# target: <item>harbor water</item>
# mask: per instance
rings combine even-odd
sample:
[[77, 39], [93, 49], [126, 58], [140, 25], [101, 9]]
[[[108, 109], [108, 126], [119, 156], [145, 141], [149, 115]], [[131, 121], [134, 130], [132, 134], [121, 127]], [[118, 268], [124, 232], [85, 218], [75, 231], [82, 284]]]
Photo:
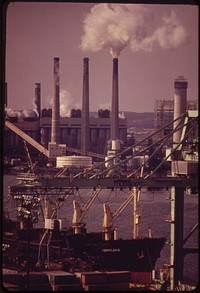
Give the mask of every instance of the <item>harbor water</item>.
[[[140, 217], [139, 224], [139, 237], [147, 237], [150, 228], [153, 236], [154, 237], [165, 237], [170, 241], [170, 223], [165, 220], [170, 219], [170, 195], [169, 190], [163, 189], [155, 191], [150, 191], [145, 188], [142, 188], [138, 205]], [[87, 232], [96, 232], [102, 230], [103, 218], [103, 203], [109, 203], [112, 213], [114, 213], [131, 193], [131, 191], [125, 190], [115, 190], [113, 191], [108, 189], [100, 192], [88, 211], [87, 211], [83, 220], [86, 224]], [[58, 217], [62, 219], [66, 219], [69, 226], [72, 224], [73, 212], [73, 205], [72, 203], [74, 199], [78, 201], [82, 210], [90, 198], [93, 191], [91, 190], [78, 190], [66, 200], [58, 211]], [[184, 199], [184, 238], [188, 235], [191, 230], [198, 221], [198, 194], [189, 195], [185, 194]], [[114, 223], [119, 238], [132, 238], [133, 232], [133, 200], [117, 219]], [[196, 286], [199, 280], [199, 255], [195, 253], [193, 254], [187, 254], [184, 260], [184, 282]], [[170, 258], [170, 248], [169, 244], [166, 244], [161, 253], [161, 257], [157, 261], [156, 266], [156, 270], [159, 270], [165, 263], [169, 264]], [[5, 175], [3, 180], [4, 184], [3, 188], [4, 192], [4, 200], [8, 194], [8, 186], [16, 184], [16, 177], [12, 175]], [[16, 219], [17, 210], [15, 202], [11, 199], [10, 199], [5, 208], [11, 219]], [[198, 228], [187, 241], [183, 247], [198, 247]], [[35, 226], [41, 227], [44, 225], [42, 215], [40, 211], [38, 223]], [[51, 199], [56, 201], [59, 195], [55, 193], [55, 196], [51, 194]]]

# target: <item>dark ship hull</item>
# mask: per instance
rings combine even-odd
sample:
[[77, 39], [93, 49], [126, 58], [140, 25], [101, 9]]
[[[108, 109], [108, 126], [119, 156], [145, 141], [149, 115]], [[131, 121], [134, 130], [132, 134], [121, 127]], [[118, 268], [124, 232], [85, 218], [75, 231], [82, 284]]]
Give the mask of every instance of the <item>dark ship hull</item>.
[[[46, 230], [41, 228], [28, 230], [19, 228], [16, 222], [10, 222], [3, 226], [3, 257], [2, 262], [4, 267], [15, 267], [19, 269], [26, 267], [28, 261], [32, 270], [44, 269], [44, 264], [48, 264], [50, 268], [55, 269], [59, 263], [59, 268], [68, 271], [72, 271], [115, 270], [117, 271], [126, 270], [133, 272], [150, 272], [155, 268], [156, 260], [160, 257], [160, 253], [165, 244], [166, 238], [145, 238], [131, 239], [103, 240], [104, 233], [86, 233], [74, 234], [72, 229], [64, 231], [58, 231], [50, 230], [46, 233], [50, 235], [48, 248], [46, 243], [40, 244], [41, 240]], [[26, 253], [29, 245], [29, 255]], [[46, 258], [49, 254], [49, 259]], [[48, 238], [46, 242], [48, 243]]]
[[102, 240], [102, 233], [91, 233], [87, 234], [73, 234], [68, 237], [68, 240], [77, 258], [84, 258], [85, 255], [96, 261], [97, 269], [102, 270], [127, 270], [135, 272], [147, 272], [151, 271], [155, 268], [156, 260], [160, 257], [160, 253], [165, 244], [166, 240], [165, 238], [144, 238], [132, 239]]

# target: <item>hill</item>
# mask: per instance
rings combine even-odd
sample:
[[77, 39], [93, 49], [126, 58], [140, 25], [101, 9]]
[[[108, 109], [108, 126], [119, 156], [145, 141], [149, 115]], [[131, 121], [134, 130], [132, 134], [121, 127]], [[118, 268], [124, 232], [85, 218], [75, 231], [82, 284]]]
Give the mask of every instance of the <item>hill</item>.
[[152, 112], [136, 113], [138, 112], [124, 112], [124, 115], [127, 119], [127, 127], [147, 128], [154, 128], [154, 113]]

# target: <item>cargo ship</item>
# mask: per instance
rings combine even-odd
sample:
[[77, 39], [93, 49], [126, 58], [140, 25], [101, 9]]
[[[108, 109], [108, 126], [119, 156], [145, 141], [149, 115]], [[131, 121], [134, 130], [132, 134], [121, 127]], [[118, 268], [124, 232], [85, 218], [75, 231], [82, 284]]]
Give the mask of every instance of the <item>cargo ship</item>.
[[116, 271], [120, 271], [124, 270], [139, 273], [147, 273], [151, 274], [155, 267], [157, 259], [159, 258], [166, 241], [165, 237], [156, 238], [151, 235], [148, 237], [137, 237], [129, 239], [118, 238], [115, 230], [112, 225], [112, 220], [108, 204], [104, 204], [104, 218], [102, 231], [98, 232], [87, 232], [85, 225], [80, 220], [80, 212], [78, 204], [74, 200], [74, 215], [71, 227], [66, 228], [61, 220], [56, 218], [52, 219], [45, 219], [45, 223], [43, 228], [33, 228], [33, 224], [26, 219], [13, 221], [4, 217], [3, 226], [3, 254], [2, 263], [4, 268], [15, 268], [19, 270], [26, 270], [28, 265], [30, 270], [35, 271], [40, 271], [45, 269], [52, 270], [58, 269], [70, 272], [85, 271], [103, 271], [107, 270]]
[[150, 272], [155, 269], [156, 260], [160, 257], [160, 253], [165, 243], [166, 239], [164, 238], [152, 238], [124, 239], [120, 239], [102, 240], [102, 233], [92, 234], [93, 233], [86, 234], [71, 234], [68, 238], [70, 246], [73, 250], [76, 257], [80, 259], [84, 259], [85, 257], [90, 258], [95, 265], [95, 269], [100, 270], [126, 270], [134, 272]]

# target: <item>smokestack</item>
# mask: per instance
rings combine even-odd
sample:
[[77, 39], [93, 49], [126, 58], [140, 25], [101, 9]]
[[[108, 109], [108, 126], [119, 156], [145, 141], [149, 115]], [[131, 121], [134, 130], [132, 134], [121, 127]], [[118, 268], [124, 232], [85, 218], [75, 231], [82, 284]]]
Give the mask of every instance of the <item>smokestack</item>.
[[36, 110], [38, 114], [39, 119], [41, 116], [41, 84], [39, 83], [35, 83], [35, 102]]
[[51, 138], [51, 142], [54, 143], [59, 144], [60, 142], [60, 110], [59, 91], [59, 58], [55, 57], [57, 58], [54, 58], [54, 88], [52, 106], [52, 121]]
[[118, 114], [119, 110], [118, 101], [118, 60], [117, 58], [113, 58], [113, 74], [112, 93], [112, 102], [111, 121], [111, 140], [114, 141], [118, 139], [119, 137], [119, 129]]
[[83, 84], [82, 103], [82, 125], [81, 138], [82, 147], [81, 145], [82, 150], [84, 153], [88, 151], [89, 151], [89, 144], [90, 134], [89, 115], [89, 58], [84, 58], [83, 63]]
[[[174, 100], [174, 120], [178, 118], [182, 114], [186, 112], [187, 108], [187, 91], [188, 83], [186, 79], [184, 79], [184, 76], [179, 76], [178, 79], [175, 79], [174, 84], [175, 91]], [[180, 129], [173, 134], [173, 143], [175, 147], [179, 142], [180, 144], [182, 129]], [[182, 117], [182, 123], [180, 118], [178, 120], [174, 122], [174, 129], [177, 127], [179, 127], [184, 124], [184, 121]]]

